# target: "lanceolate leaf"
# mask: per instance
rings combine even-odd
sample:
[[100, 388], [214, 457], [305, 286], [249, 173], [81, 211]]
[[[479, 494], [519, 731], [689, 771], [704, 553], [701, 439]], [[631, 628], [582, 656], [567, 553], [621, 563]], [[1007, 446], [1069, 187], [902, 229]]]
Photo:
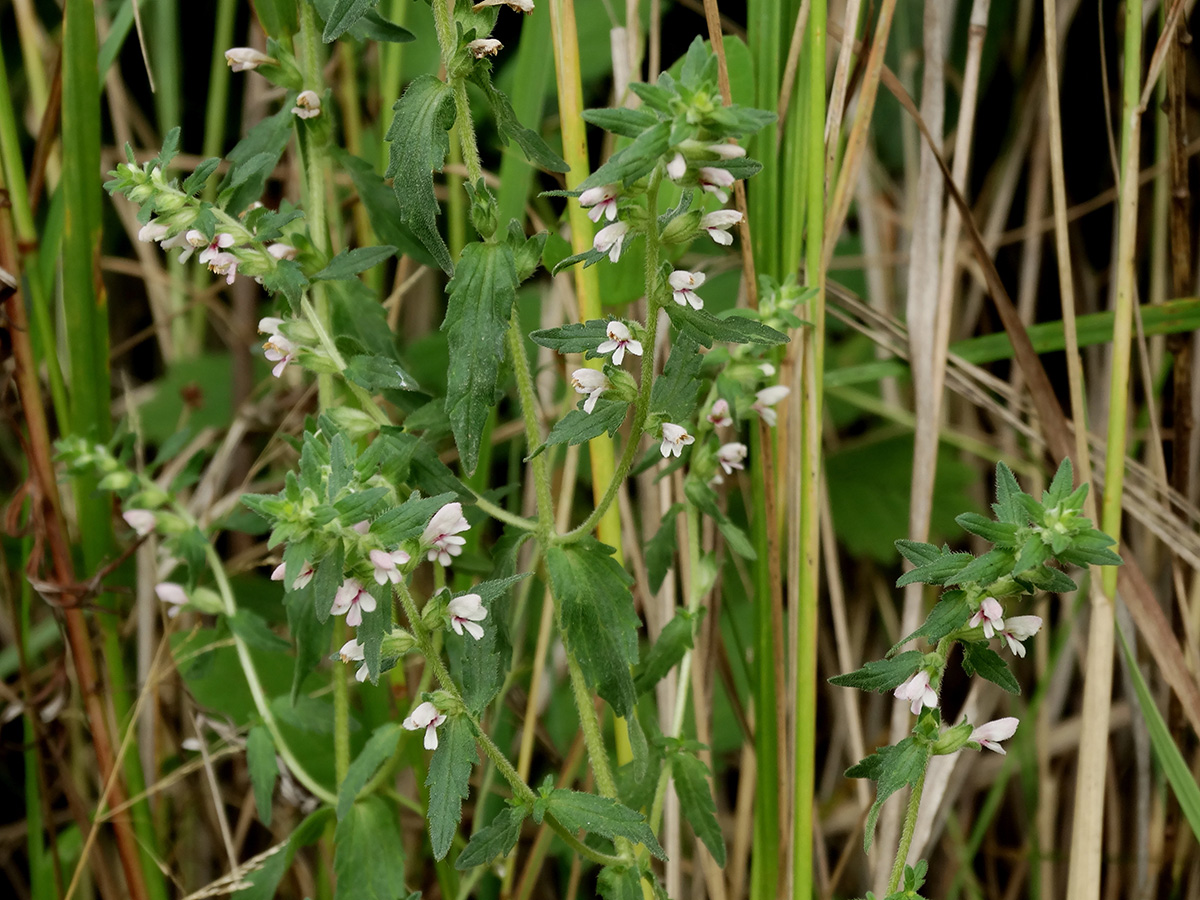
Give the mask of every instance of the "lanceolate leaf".
[[740, 314], [733, 314], [719, 318], [702, 309], [698, 310], [668, 302], [664, 308], [671, 320], [681, 332], [685, 332], [700, 344], [710, 348], [714, 341], [751, 344], [772, 345], [787, 343], [790, 339], [784, 334], [756, 320]]
[[477, 66], [472, 72], [471, 80], [480, 87], [487, 99], [497, 122], [501, 139], [505, 144], [511, 138], [520, 146], [529, 162], [547, 171], [562, 173], [568, 171], [569, 167], [563, 159], [553, 152], [540, 135], [520, 123], [508, 97], [494, 86], [491, 78], [485, 67]]
[[402, 221], [397, 195], [386, 183], [370, 163], [335, 146], [332, 150], [336, 162], [350, 175], [358, 199], [365, 207], [372, 229], [382, 242], [399, 247], [405, 255], [412, 256], [416, 261], [429, 266], [438, 265], [431, 254]]
[[869, 778], [877, 782], [877, 796], [868, 815], [864, 836], [864, 849], [869, 852], [873, 837], [873, 832], [882, 804], [894, 793], [905, 786], [914, 785], [925, 769], [930, 755], [929, 747], [910, 736], [893, 746], [884, 747], [846, 771], [846, 777]]
[[693, 635], [696, 619], [686, 608], [680, 608], [672, 619], [663, 629], [642, 663], [636, 671], [635, 688], [639, 695], [645, 693], [655, 686], [683, 657], [686, 651], [693, 647]]
[[431, 760], [426, 785], [429, 789], [429, 805], [427, 813], [433, 854], [435, 859], [443, 859], [449, 850], [461, 818], [462, 801], [468, 796], [470, 772], [478, 757], [469, 721], [463, 716], [452, 716], [438, 729], [439, 745]]
[[522, 573], [512, 577], [481, 583], [470, 590], [479, 596], [488, 616], [481, 624], [484, 629], [484, 636], [477, 640], [467, 633], [462, 636], [462, 671], [463, 699], [470, 710], [478, 715], [491, 702], [501, 687], [511, 654], [511, 649], [506, 632], [508, 597], [511, 587], [532, 573]]
[[388, 245], [370, 247], [362, 247], [343, 251], [333, 258], [326, 267], [311, 276], [313, 280], [347, 280], [381, 263], [395, 254], [398, 248]]
[[612, 558], [610, 548], [592, 539], [586, 539], [570, 545], [551, 547], [547, 552], [547, 565], [553, 590], [561, 606], [564, 638], [569, 649], [577, 658], [587, 681], [622, 716], [630, 716], [636, 697], [630, 668], [638, 659], [638, 621], [629, 587], [632, 580], [623, 567]]
[[403, 732], [399, 724], [395, 722], [389, 722], [377, 728], [358, 755], [350, 765], [338, 790], [337, 815], [339, 820], [343, 819], [354, 805], [357, 795], [376, 771], [394, 753]]
[[681, 752], [671, 757], [671, 765], [675, 788], [683, 817], [688, 821], [696, 835], [705, 844], [720, 868], [725, 866], [726, 849], [708, 781], [708, 769], [702, 761], [690, 753]]
[[504, 243], [471, 243], [464, 249], [454, 276], [448, 285], [449, 303], [442, 329], [447, 332], [450, 356], [447, 387], [446, 409], [465, 472], [474, 473], [478, 458], [478, 449], [487, 419], [495, 404], [497, 383], [504, 350], [506, 332], [517, 288], [516, 268], [511, 247]]
[[610, 798], [559, 788], [555, 788], [549, 792], [545, 809], [555, 817], [564, 827], [573, 832], [581, 829], [611, 840], [620, 837], [645, 845], [650, 852], [659, 859], [665, 859], [665, 855], [643, 815]]
[[829, 678], [830, 683], [839, 686], [856, 688], [867, 691], [885, 691], [894, 689], [917, 671], [923, 659], [923, 653], [914, 650], [903, 653], [889, 659], [868, 662], [859, 670]]
[[438, 204], [434, 194], [432, 172], [441, 171], [449, 146], [448, 131], [454, 123], [455, 115], [452, 90], [448, 84], [430, 75], [422, 75], [415, 78], [396, 105], [394, 117], [386, 137], [391, 143], [387, 176], [392, 178], [402, 220], [419, 239], [448, 274], [452, 273], [453, 267], [448, 250], [437, 228]]
[[607, 320], [597, 319], [532, 332], [530, 336], [535, 343], [563, 354], [594, 352], [599, 344], [607, 340]]
[[678, 335], [662, 373], [653, 383], [649, 407], [651, 412], [663, 414], [669, 422], [686, 423], [695, 411], [701, 385], [699, 374], [703, 358], [700, 353], [698, 343], [689, 335], [685, 333]]
[[976, 674], [998, 685], [1011, 694], [1020, 694], [1020, 687], [1015, 677], [1009, 669], [1003, 659], [984, 642], [965, 642], [963, 646], [962, 668], [969, 677]]
[[322, 36], [322, 40], [327, 43], [334, 41], [350, 28], [378, 2], [378, 0], [334, 0], [331, 11], [325, 18], [325, 25]]
[[606, 900], [643, 900], [643, 893], [639, 869], [633, 867], [627, 868], [605, 867], [597, 878], [597, 889], [600, 896]]
[[490, 824], [482, 828], [472, 836], [467, 846], [455, 861], [455, 869], [464, 870], [490, 862], [497, 857], [507, 855], [519, 838], [522, 824], [527, 814], [525, 807], [505, 807]]
[[912, 640], [921, 637], [934, 644], [942, 638], [966, 624], [970, 617], [970, 609], [965, 592], [958, 590], [946, 592], [930, 613], [922, 626], [895, 644], [891, 649], [890, 653]]
[[645, 558], [650, 590], [657, 593], [674, 561], [676, 546], [676, 528], [677, 516], [684, 508], [683, 503], [676, 503], [663, 514], [659, 530], [645, 547]]
[[334, 869], [336, 880], [335, 900], [398, 900], [406, 895], [404, 883], [404, 849], [400, 838], [397, 814], [378, 797], [368, 797], [354, 805], [338, 823], [335, 834]]
[[582, 117], [585, 121], [618, 135], [635, 138], [648, 128], [658, 123], [659, 119], [646, 109], [611, 108], [598, 108], [583, 111]]
[[630, 405], [620, 401], [608, 401], [600, 399], [591, 413], [578, 409], [570, 410], [565, 417], [556, 424], [543, 444], [536, 448], [529, 458], [536, 457], [549, 446], [565, 443], [571, 445], [584, 443], [606, 432], [612, 437], [616, 434], [627, 415]]
[[621, 182], [628, 184], [650, 172], [669, 147], [670, 127], [668, 123], [662, 122], [644, 131], [628, 146], [614, 154], [609, 160], [577, 187], [580, 191], [595, 187]]
[[259, 817], [263, 824], [269, 826], [272, 818], [272, 797], [278, 773], [274, 744], [269, 733], [265, 727], [260, 725], [252, 728], [247, 736], [247, 762]]

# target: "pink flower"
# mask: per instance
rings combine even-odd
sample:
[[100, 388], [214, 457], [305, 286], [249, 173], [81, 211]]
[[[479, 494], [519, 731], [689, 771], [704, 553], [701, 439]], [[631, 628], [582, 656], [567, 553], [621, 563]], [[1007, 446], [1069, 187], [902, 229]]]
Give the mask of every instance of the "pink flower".
[[346, 621], [349, 626], [354, 627], [361, 625], [363, 612], [373, 612], [376, 608], [376, 599], [355, 578], [347, 578], [337, 591], [330, 611], [332, 615], [346, 615]]
[[909, 700], [912, 714], [918, 715], [923, 707], [936, 708], [937, 704], [937, 695], [931, 687], [929, 673], [923, 669], [919, 669], [895, 690], [894, 695], [897, 699]]
[[985, 637], [989, 639], [996, 633], [1004, 630], [1003, 609], [999, 602], [991, 597], [985, 597], [980, 607], [968, 622], [968, 627], [974, 628], [982, 624]]
[[161, 582], [155, 586], [155, 592], [159, 600], [168, 605], [167, 618], [174, 618], [188, 602], [188, 598], [183, 587], [177, 583], [169, 582]]
[[615, 221], [618, 213], [617, 206], [618, 190], [616, 184], [599, 187], [594, 187], [582, 192], [578, 199], [582, 208], [590, 208], [588, 215], [593, 222], [599, 222], [602, 217], [606, 217], [609, 222]]
[[469, 593], [453, 599], [447, 604], [447, 612], [451, 618], [451, 626], [458, 635], [462, 636], [464, 628], [476, 641], [482, 639], [485, 630], [477, 623], [487, 618], [488, 610], [482, 606], [481, 597], [477, 594]]
[[705, 273], [680, 270], [675, 270], [669, 276], [668, 280], [673, 292], [672, 296], [675, 303], [681, 306], [690, 305], [693, 309], [700, 310], [703, 306], [703, 301], [696, 293], [696, 289], [703, 285], [706, 279]]
[[468, 51], [477, 59], [481, 59], [485, 56], [495, 56], [503, 47], [502, 43], [498, 40], [491, 38], [482, 38], [471, 41], [467, 46]]
[[756, 394], [756, 400], [751, 408], [770, 426], [775, 426], [777, 422], [777, 414], [772, 407], [790, 394], [790, 389], [783, 385], [777, 385], [760, 390]]
[[619, 221], [615, 221], [598, 231], [594, 239], [594, 249], [609, 256], [610, 260], [615, 263], [619, 260], [624, 242], [629, 232], [629, 224]]
[[268, 253], [274, 258], [278, 260], [293, 260], [296, 258], [298, 251], [296, 247], [282, 242], [274, 242], [266, 248]]
[[1016, 616], [1005, 619], [1003, 625], [996, 628], [1002, 640], [1006, 642], [1011, 652], [1015, 655], [1022, 658], [1027, 654], [1023, 641], [1035, 635], [1040, 629], [1042, 625], [1042, 619], [1037, 616], [1027, 615], [1029, 616]]
[[737, 442], [723, 444], [717, 451], [717, 458], [726, 475], [730, 475], [735, 470], [744, 470], [744, 461], [748, 453], [748, 448], [745, 444]]
[[401, 724], [406, 730], [417, 731], [425, 729], [424, 746], [426, 750], [436, 750], [438, 746], [438, 740], [436, 728], [446, 721], [446, 715], [442, 713], [429, 701], [421, 703]]
[[701, 167], [698, 171], [699, 182], [703, 190], [716, 196], [721, 203], [728, 202], [729, 194], [723, 189], [732, 186], [735, 180], [733, 176], [728, 170], [714, 167]]
[[731, 159], [743, 157], [746, 152], [744, 148], [734, 143], [722, 142], [707, 145], [704, 149], [722, 159]]
[[374, 578], [377, 584], [382, 585], [387, 583], [398, 584], [402, 579], [402, 574], [398, 567], [410, 562], [410, 556], [402, 548], [390, 552], [379, 549], [371, 549], [368, 554], [370, 560], [374, 568]]
[[1014, 717], [1006, 717], [988, 722], [973, 729], [970, 739], [978, 743], [983, 747], [1005, 756], [1006, 752], [998, 742], [1011, 738], [1014, 734], [1020, 721]]
[[142, 242], [158, 242], [163, 240], [167, 235], [169, 231], [168, 227], [156, 221], [152, 221], [141, 227], [137, 236], [138, 240]]
[[124, 512], [121, 516], [129, 526], [134, 530], [138, 537], [145, 537], [153, 531], [156, 526], [157, 518], [153, 512], [140, 509], [132, 509]]
[[[311, 581], [315, 574], [315, 569], [309, 561], [305, 561], [302, 565], [300, 571], [293, 580], [291, 588], [292, 591], [299, 590], [308, 585]], [[286, 564], [281, 562], [273, 571], [270, 577], [272, 581], [281, 581], [285, 578]]]
[[[198, 259], [201, 264], [207, 264], [215, 257], [221, 254], [223, 250], [233, 246], [236, 239], [230, 234], [217, 232], [200, 253]], [[187, 233], [188, 242], [195, 245], [198, 240], [204, 240], [203, 234], [194, 228]]]
[[614, 365], [621, 365], [626, 351], [634, 355], [643, 356], [643, 347], [640, 341], [633, 339], [630, 331], [626, 325], [619, 321], [613, 320], [608, 323], [606, 330], [608, 340], [600, 343], [597, 348], [597, 352], [601, 354], [613, 353], [612, 360]]
[[715, 427], [721, 427], [733, 425], [733, 421], [730, 415], [730, 408], [728, 402], [723, 398], [718, 398], [713, 404], [710, 411], [707, 416], [708, 421]]
[[275, 317], [265, 317], [258, 323], [258, 331], [270, 334], [264, 345], [264, 355], [267, 360], [276, 363], [272, 370], [274, 377], [280, 377], [288, 364], [296, 359], [298, 347], [281, 333], [282, 319]]
[[209, 269], [212, 273], [226, 276], [226, 284], [232, 285], [236, 277], [239, 260], [234, 254], [226, 252], [218, 252], [209, 257], [208, 264]]
[[732, 226], [741, 222], [743, 218], [742, 213], [736, 210], [722, 209], [707, 214], [701, 219], [700, 227], [706, 231], [714, 242], [727, 247], [732, 244], [733, 238], [729, 231]]
[[429, 546], [427, 559], [431, 561], [437, 560], [443, 566], [450, 566], [452, 557], [461, 555], [462, 547], [466, 542], [459, 534], [468, 530], [470, 526], [462, 513], [462, 505], [456, 501], [444, 506], [434, 514], [422, 535], [422, 544]]
[[[340, 660], [344, 663], [365, 660], [365, 653], [364, 646], [356, 639], [351, 639], [342, 646], [339, 651]], [[358, 682], [365, 682], [369, 674], [368, 668], [365, 662], [356, 670], [355, 677]]]

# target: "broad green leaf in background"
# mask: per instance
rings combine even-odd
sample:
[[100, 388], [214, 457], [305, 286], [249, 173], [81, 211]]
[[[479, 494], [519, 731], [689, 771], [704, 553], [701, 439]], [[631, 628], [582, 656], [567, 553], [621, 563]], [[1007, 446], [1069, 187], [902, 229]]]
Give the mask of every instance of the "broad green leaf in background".
[[409, 227], [448, 275], [454, 271], [448, 250], [437, 228], [438, 203], [434, 194], [432, 173], [442, 169], [449, 146], [448, 132], [455, 120], [453, 93], [449, 85], [431, 75], [422, 75], [413, 80], [395, 107], [395, 115], [386, 136], [391, 145], [387, 177], [392, 178], [402, 222]]
[[716, 816], [716, 807], [708, 783], [709, 769], [699, 758], [688, 752], [682, 751], [671, 756], [671, 765], [675, 789], [683, 816], [689, 823], [696, 835], [706, 846], [719, 866], [723, 868], [725, 864], [726, 850], [721, 828]]
[[508, 324], [516, 294], [516, 267], [511, 247], [504, 243], [471, 243], [464, 248], [456, 271], [447, 288], [449, 298], [446, 316], [442, 326], [448, 337], [451, 361], [447, 384], [446, 410], [465, 471], [473, 474], [478, 461], [479, 446], [488, 417], [495, 405], [497, 386]]
[[588, 684], [612, 705], [618, 715], [628, 717], [637, 699], [629, 667], [638, 661], [638, 621], [629, 587], [633, 580], [612, 555], [612, 549], [588, 537], [570, 545], [550, 547], [547, 553], [547, 566], [553, 590], [560, 604], [565, 643], [578, 660]]
[[438, 731], [439, 745], [431, 760], [425, 784], [429, 789], [429, 805], [427, 813], [433, 855], [436, 860], [442, 860], [449, 851], [461, 817], [462, 801], [469, 795], [469, 780], [472, 766], [479, 760], [469, 720], [462, 716], [451, 716]]
[[270, 826], [272, 817], [272, 797], [278, 773], [274, 743], [265, 726], [256, 725], [248, 732], [246, 750], [248, 767], [256, 805], [260, 819], [264, 825]]
[[385, 261], [396, 253], [397, 248], [389, 245], [362, 247], [343, 251], [336, 256], [322, 269], [311, 276], [312, 280], [347, 280]]
[[333, 900], [395, 900], [407, 896], [405, 885], [404, 850], [399, 831], [397, 813], [378, 797], [371, 796], [355, 804], [338, 822], [335, 833], [334, 866], [336, 889]]
[[395, 751], [403, 731], [398, 722], [387, 722], [376, 729], [349, 767], [338, 791], [337, 814], [339, 821], [345, 818], [353, 805], [359, 792], [378, 769]]
[[677, 516], [684, 508], [684, 504], [676, 503], [671, 506], [662, 517], [661, 524], [654, 537], [647, 544], [645, 550], [645, 559], [649, 584], [651, 591], [657, 593], [674, 561], [676, 549], [676, 530]]
[[662, 630], [642, 662], [635, 671], [635, 689], [639, 696], [650, 690], [676, 665], [681, 661], [686, 651], [693, 648], [693, 635], [696, 618], [685, 608], [680, 608]]
[[642, 887], [640, 871], [635, 868], [619, 868], [610, 866], [602, 869], [597, 880], [597, 889], [600, 896], [606, 900], [643, 900], [644, 896]]
[[330, 808], [324, 807], [312, 813], [303, 820], [287, 840], [285, 849], [268, 857], [259, 869], [248, 873], [244, 879], [249, 883], [236, 894], [238, 900], [272, 900], [276, 895], [277, 888], [299, 849], [315, 843], [324, 833], [327, 822], [333, 813]]

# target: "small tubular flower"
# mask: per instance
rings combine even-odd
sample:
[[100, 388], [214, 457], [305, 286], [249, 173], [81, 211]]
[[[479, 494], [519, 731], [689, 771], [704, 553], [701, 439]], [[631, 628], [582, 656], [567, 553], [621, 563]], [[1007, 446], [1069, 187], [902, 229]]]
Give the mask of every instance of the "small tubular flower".
[[167, 235], [169, 231], [168, 227], [156, 221], [152, 221], [141, 227], [138, 233], [137, 237], [140, 242], [158, 242], [163, 240]]
[[733, 176], [728, 170], [715, 167], [701, 167], [698, 171], [699, 183], [703, 190], [716, 196], [721, 203], [728, 203], [729, 196], [725, 188], [732, 186], [735, 180]]
[[742, 213], [736, 210], [722, 209], [709, 213], [702, 217], [700, 227], [706, 231], [715, 243], [725, 246], [732, 245], [733, 238], [729, 231], [732, 226], [741, 222], [743, 218]]
[[679, 425], [667, 422], [662, 424], [662, 440], [660, 448], [663, 457], [667, 458], [671, 456], [680, 457], [684, 446], [694, 443], [694, 437], [687, 432], [685, 428]]
[[321, 115], [321, 97], [313, 90], [303, 90], [297, 97], [296, 104], [290, 112], [302, 119], [309, 119]]
[[597, 352], [601, 354], [612, 353], [612, 361], [614, 365], [621, 365], [626, 351], [637, 356], [643, 356], [643, 348], [640, 341], [633, 339], [630, 331], [626, 325], [619, 321], [613, 320], [608, 323], [606, 330], [608, 340], [600, 343], [597, 348]]
[[571, 386], [580, 394], [585, 394], [589, 396], [584, 405], [584, 411], [589, 414], [593, 411], [600, 395], [611, 386], [606, 376], [598, 370], [587, 368], [580, 368], [573, 372], [571, 378]]
[[402, 725], [406, 730], [415, 731], [425, 730], [424, 747], [428, 750], [436, 750], [438, 746], [437, 728], [446, 721], [446, 715], [440, 712], [431, 702], [425, 701], [416, 707], [410, 715], [403, 721]]
[[376, 608], [376, 599], [363, 586], [357, 579], [347, 577], [336, 593], [330, 611], [331, 615], [345, 615], [347, 624], [352, 627], [357, 627], [362, 624], [362, 612], [373, 612]]
[[[291, 590], [295, 591], [301, 589], [310, 583], [315, 574], [315, 570], [311, 563], [306, 560], [302, 565], [300, 571], [293, 580]], [[285, 577], [286, 563], [280, 563], [272, 572], [270, 577], [272, 581], [283, 581]]]
[[790, 388], [783, 385], [777, 385], [757, 391], [756, 400], [751, 408], [770, 426], [775, 426], [777, 422], [777, 414], [772, 407], [790, 394]]
[[477, 623], [486, 619], [488, 613], [487, 609], [483, 607], [480, 595], [469, 593], [453, 599], [448, 603], [446, 609], [455, 633], [461, 636], [464, 630], [476, 640], [481, 640], [484, 634], [484, 628]]
[[683, 270], [675, 270], [668, 276], [668, 281], [673, 291], [672, 295], [674, 302], [681, 306], [690, 305], [693, 309], [700, 310], [703, 306], [703, 301], [695, 291], [707, 280], [704, 272], [694, 272]]
[[925, 669], [920, 669], [894, 690], [894, 696], [898, 699], [910, 701], [910, 708], [913, 715], [918, 715], [923, 707], [936, 708], [937, 704], [937, 695], [930, 685], [929, 673]]
[[218, 252], [208, 259], [208, 269], [215, 274], [226, 276], [226, 283], [232, 285], [235, 279], [240, 261], [235, 255], [227, 252]]
[[485, 7], [496, 6], [507, 6], [515, 11], [529, 14], [534, 11], [534, 3], [530, 0], [483, 0], [473, 5], [474, 10], [478, 10]]
[[1042, 618], [1032, 615], [1010, 617], [1004, 620], [1003, 625], [997, 628], [997, 632], [1002, 640], [1007, 643], [1008, 647], [1013, 654], [1022, 658], [1026, 656], [1026, 648], [1022, 642], [1037, 634], [1042, 625]]
[[253, 48], [243, 47], [237, 47], [226, 50], [224, 55], [227, 63], [234, 72], [250, 71], [256, 69], [259, 65], [278, 64], [276, 59], [264, 53]]
[[1008, 739], [1014, 735], [1019, 723], [1017, 717], [1006, 717], [988, 722], [973, 729], [970, 739], [978, 743], [983, 747], [1005, 756], [1006, 752], [998, 743]]
[[410, 561], [410, 555], [400, 548], [391, 552], [379, 549], [373, 549], [369, 551], [368, 556], [374, 568], [374, 578], [377, 584], [382, 585], [388, 583], [397, 584], [403, 579], [399, 566], [406, 564]]
[[296, 359], [298, 347], [280, 332], [283, 320], [277, 317], [264, 317], [258, 324], [259, 333], [268, 333], [269, 337], [263, 345], [265, 358], [269, 361], [276, 363], [272, 370], [273, 376], [277, 378], [281, 376], [287, 365]]
[[278, 260], [293, 260], [296, 258], [298, 251], [296, 247], [282, 242], [275, 242], [266, 247], [268, 253], [274, 258]]
[[667, 165], [667, 172], [669, 177], [674, 181], [678, 181], [686, 175], [687, 169], [687, 163], [685, 158], [682, 153], [676, 152]]
[[157, 516], [149, 510], [131, 509], [124, 512], [121, 518], [134, 530], [138, 537], [145, 537], [153, 531], [157, 522]]
[[183, 587], [177, 583], [171, 582], [161, 582], [155, 586], [155, 593], [159, 600], [168, 605], [167, 618], [174, 618], [188, 602], [188, 597]]
[[[365, 647], [356, 639], [350, 639], [339, 649], [339, 657], [342, 663], [361, 662], [365, 660]], [[364, 663], [356, 670], [355, 677], [357, 681], [361, 683], [367, 680], [369, 673], [367, 665]]]
[[607, 254], [612, 262], [617, 262], [620, 257], [624, 243], [629, 231], [629, 224], [619, 221], [615, 221], [598, 231], [594, 239], [594, 249], [603, 254]]
[[589, 209], [588, 217], [594, 222], [599, 222], [602, 217], [606, 217], [609, 222], [615, 221], [618, 213], [617, 206], [618, 187], [614, 184], [598, 187], [594, 187], [582, 192], [578, 199], [581, 207]]
[[491, 38], [482, 38], [470, 41], [467, 46], [468, 51], [477, 59], [481, 59], [485, 56], [496, 56], [499, 51], [503, 48], [503, 44], [498, 40]]
[[748, 454], [748, 448], [745, 444], [738, 442], [732, 442], [722, 445], [717, 452], [717, 458], [726, 475], [732, 474], [733, 470], [744, 470], [744, 461]]
[[470, 529], [470, 525], [462, 513], [461, 503], [453, 502], [444, 506], [434, 514], [422, 535], [422, 544], [429, 546], [427, 557], [429, 561], [437, 561], [444, 566], [451, 565], [451, 557], [460, 556], [466, 540], [458, 535]]
[[985, 637], [990, 639], [997, 633], [1004, 630], [1003, 609], [1001, 605], [995, 598], [987, 597], [981, 602], [980, 607], [971, 618], [968, 623], [968, 627], [975, 628], [982, 624]]
[[198, 259], [201, 264], [207, 264], [225, 250], [235, 244], [235, 238], [230, 233], [216, 232], [211, 240], [207, 240], [199, 230], [193, 229], [187, 232], [187, 241], [194, 246], [202, 246], [199, 242], [203, 241], [204, 248], [200, 253]]
[[730, 415], [730, 407], [728, 402], [723, 398], [718, 398], [713, 404], [710, 411], [707, 415], [707, 420], [715, 427], [726, 427], [732, 425], [733, 421]]
[[747, 154], [745, 148], [735, 143], [722, 142], [706, 145], [704, 149], [708, 152], [726, 160], [743, 157]]

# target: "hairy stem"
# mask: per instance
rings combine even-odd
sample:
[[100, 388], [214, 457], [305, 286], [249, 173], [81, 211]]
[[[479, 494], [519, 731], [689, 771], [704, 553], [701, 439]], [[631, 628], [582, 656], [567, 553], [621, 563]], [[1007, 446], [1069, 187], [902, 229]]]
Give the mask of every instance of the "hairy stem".
[[903, 877], [906, 861], [911, 844], [919, 810], [927, 769], [919, 777], [911, 792], [902, 829], [900, 841], [890, 877], [888, 891], [889, 895], [898, 890]]

